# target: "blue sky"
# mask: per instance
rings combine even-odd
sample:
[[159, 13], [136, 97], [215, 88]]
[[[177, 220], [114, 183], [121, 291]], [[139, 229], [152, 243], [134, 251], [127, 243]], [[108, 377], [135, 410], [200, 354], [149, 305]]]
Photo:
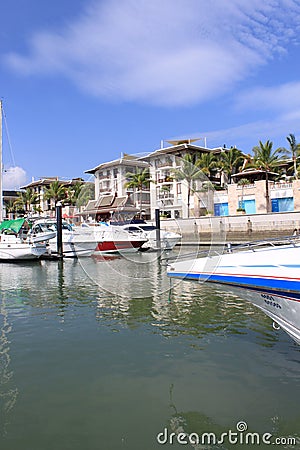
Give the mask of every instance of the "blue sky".
[[10, 144], [4, 126], [4, 187], [9, 188], [19, 187], [33, 177], [56, 176], [68, 178], [84, 176], [84, 171], [108, 160], [117, 158], [122, 152], [133, 153], [152, 151], [159, 148], [161, 140], [189, 137], [205, 137], [208, 147], [235, 145], [248, 154], [259, 140], [271, 139], [276, 147], [287, 146], [286, 136], [293, 132], [300, 141], [300, 0], [147, 0], [53, 0], [47, 3], [36, 0], [11, 0], [2, 6], [0, 37], [1, 64], [0, 84]]

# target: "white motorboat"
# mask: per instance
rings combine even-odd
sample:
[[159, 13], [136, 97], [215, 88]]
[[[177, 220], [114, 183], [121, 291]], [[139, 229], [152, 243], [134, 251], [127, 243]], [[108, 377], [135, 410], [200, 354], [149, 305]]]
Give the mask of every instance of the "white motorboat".
[[[63, 255], [66, 257], [74, 257], [91, 256], [95, 250], [97, 245], [97, 239], [92, 231], [87, 229], [82, 229], [78, 227], [74, 227], [65, 221], [62, 221], [62, 233]], [[34, 239], [41, 239], [47, 232], [54, 232], [53, 238], [49, 241], [51, 253], [53, 255], [57, 255], [57, 222], [53, 219], [37, 219], [32, 226], [31, 233]]]
[[11, 220], [3, 221], [0, 225], [0, 260], [8, 261], [17, 260], [27, 260], [36, 259], [49, 252], [49, 248], [48, 241], [56, 234], [48, 232], [36, 239], [32, 236], [23, 232], [22, 227], [25, 221], [24, 219], [17, 219], [15, 220]]
[[267, 242], [260, 242], [242, 249], [238, 248], [228, 253], [218, 254], [213, 254], [203, 257], [179, 260], [169, 263], [167, 271], [169, 277], [187, 280], [202, 281], [217, 283], [225, 289], [238, 294], [258, 307], [291, 336], [300, 345], [300, 282], [299, 269], [300, 243], [298, 238], [287, 238], [283, 240], [275, 240]]
[[154, 251], [161, 250], [172, 250], [176, 244], [180, 242], [182, 236], [180, 234], [169, 231], [160, 230], [160, 247], [157, 238], [157, 230], [156, 226], [145, 222], [141, 220], [140, 222], [123, 225], [122, 226], [123, 229], [129, 232], [133, 235], [138, 235], [143, 236], [148, 240], [143, 245], [141, 249], [144, 250], [150, 250]]
[[105, 222], [101, 222], [93, 225], [84, 224], [83, 229], [88, 229], [92, 230], [96, 239], [97, 243], [95, 254], [118, 253], [122, 253], [135, 252], [139, 250], [147, 240], [146, 236], [141, 234], [135, 235], [122, 228], [122, 227], [111, 225]]

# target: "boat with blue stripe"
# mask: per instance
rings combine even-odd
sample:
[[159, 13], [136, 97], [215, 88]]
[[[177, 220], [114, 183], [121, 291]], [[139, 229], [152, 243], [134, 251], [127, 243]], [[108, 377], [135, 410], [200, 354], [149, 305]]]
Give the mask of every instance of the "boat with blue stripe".
[[191, 281], [216, 283], [224, 289], [239, 295], [257, 306], [290, 335], [300, 345], [300, 240], [296, 237], [289, 237], [284, 239], [268, 241], [262, 241], [235, 248], [229, 247], [229, 251], [218, 253], [214, 252], [208, 253], [204, 256], [191, 257], [169, 261], [167, 272], [170, 278], [178, 278]]

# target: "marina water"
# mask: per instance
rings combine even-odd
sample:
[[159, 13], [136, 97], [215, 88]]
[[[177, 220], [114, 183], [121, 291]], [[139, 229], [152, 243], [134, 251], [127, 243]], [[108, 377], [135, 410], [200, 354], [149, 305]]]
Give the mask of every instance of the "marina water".
[[[152, 450], [162, 448], [216, 448], [220, 449], [271, 448], [265, 443], [245, 444], [242, 438], [248, 430], [259, 434], [269, 433], [273, 437], [293, 438], [276, 448], [300, 448], [299, 429], [300, 348], [283, 331], [274, 329], [269, 318], [241, 298], [225, 293], [221, 289], [203, 284], [178, 281], [171, 286], [166, 274], [166, 262], [155, 254], [141, 253], [132, 256], [9, 264], [0, 264], [1, 302], [0, 343], [0, 450]], [[211, 433], [218, 437], [229, 430], [238, 431], [239, 442], [211, 441], [202, 446], [192, 442], [181, 444], [176, 437], [181, 433], [193, 436]], [[242, 422], [244, 430], [238, 428]]]

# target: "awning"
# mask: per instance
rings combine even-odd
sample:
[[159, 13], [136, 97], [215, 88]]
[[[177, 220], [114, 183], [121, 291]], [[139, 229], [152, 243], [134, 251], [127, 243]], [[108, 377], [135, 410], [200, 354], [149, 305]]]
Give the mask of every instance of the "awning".
[[0, 231], [3, 230], [10, 230], [16, 233], [18, 233], [20, 230], [25, 221], [24, 217], [19, 219], [11, 220], [7, 220], [3, 221], [0, 225]]

